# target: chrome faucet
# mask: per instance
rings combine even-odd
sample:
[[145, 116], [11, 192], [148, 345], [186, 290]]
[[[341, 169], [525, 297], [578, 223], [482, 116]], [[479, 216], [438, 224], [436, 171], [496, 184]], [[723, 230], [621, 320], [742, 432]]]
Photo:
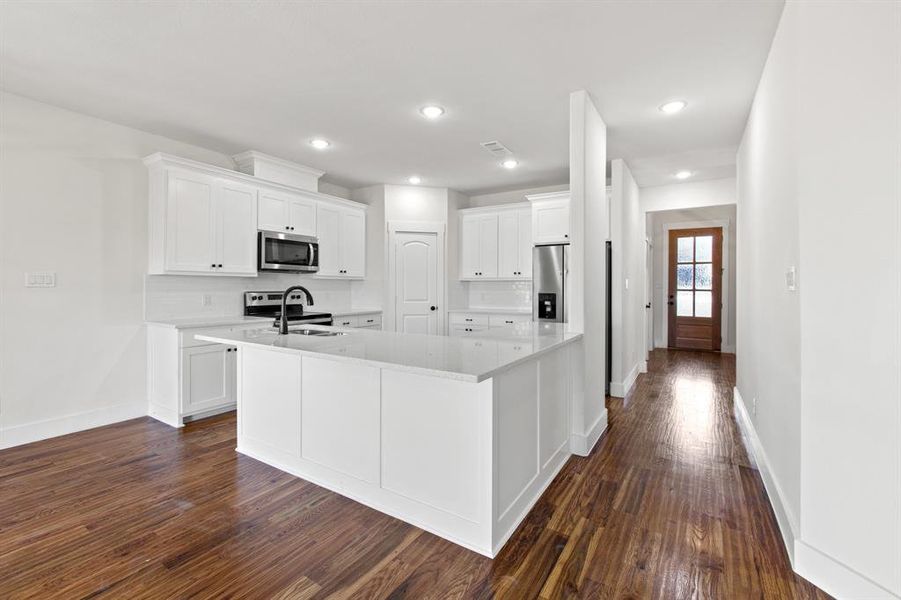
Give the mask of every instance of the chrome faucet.
[[286, 335], [288, 332], [287, 301], [291, 292], [297, 290], [301, 291], [305, 294], [308, 306], [314, 305], [313, 297], [309, 291], [305, 287], [298, 285], [287, 288], [283, 294], [281, 305], [281, 312], [279, 324], [279, 335]]

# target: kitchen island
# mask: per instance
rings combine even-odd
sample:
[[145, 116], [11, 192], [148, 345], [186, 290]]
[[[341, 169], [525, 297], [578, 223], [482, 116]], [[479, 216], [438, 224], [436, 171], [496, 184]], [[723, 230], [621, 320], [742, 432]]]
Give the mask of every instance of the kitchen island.
[[495, 556], [570, 456], [572, 397], [578, 391], [581, 374], [574, 372], [582, 353], [581, 333], [568, 332], [565, 325], [528, 322], [496, 332], [486, 339], [462, 338], [309, 326], [304, 329], [337, 332], [341, 335], [279, 335], [267, 328], [196, 337], [238, 347], [237, 451], [491, 557]]

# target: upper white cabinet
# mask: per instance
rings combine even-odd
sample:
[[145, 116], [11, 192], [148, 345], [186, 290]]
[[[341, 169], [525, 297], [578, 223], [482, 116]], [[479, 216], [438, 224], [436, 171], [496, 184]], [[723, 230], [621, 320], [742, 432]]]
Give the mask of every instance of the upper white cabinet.
[[365, 209], [343, 204], [319, 202], [316, 210], [317, 236], [319, 240], [319, 270], [316, 276], [335, 278], [365, 278], [366, 228], [366, 216]]
[[526, 197], [530, 201], [532, 208], [532, 239], [534, 244], [549, 244], [568, 243], [570, 239], [570, 195], [568, 191], [530, 195]]
[[474, 213], [462, 213], [461, 218], [461, 256], [460, 273], [461, 279], [475, 279], [496, 278], [498, 267], [498, 213], [476, 212]]
[[[312, 191], [290, 187], [276, 182], [259, 180], [254, 176], [157, 152], [143, 160], [149, 171], [149, 274], [164, 274], [231, 276], [257, 276], [257, 232], [263, 230], [314, 236], [320, 239], [320, 276], [338, 278], [365, 278], [366, 230], [366, 205]], [[253, 162], [241, 163], [251, 170], [274, 164], [280, 169], [272, 177], [288, 168], [289, 163], [252, 152], [243, 157]], [[321, 172], [298, 166], [295, 170], [311, 180], [304, 184], [315, 184]], [[300, 177], [297, 173], [288, 170], [288, 175]], [[260, 156], [269, 162], [260, 163]]]
[[498, 278], [531, 279], [532, 273], [531, 267], [532, 261], [532, 240], [531, 211], [526, 209], [511, 211], [504, 211], [499, 213], [498, 236]]
[[317, 234], [316, 220], [317, 210], [317, 202], [315, 198], [303, 195], [273, 190], [261, 190], [259, 197], [258, 228], [262, 230], [282, 232], [313, 236]]
[[528, 205], [517, 204], [509, 206], [460, 210], [460, 245], [461, 249], [460, 266], [460, 279], [466, 280], [503, 279], [531, 279], [531, 255], [532, 251], [531, 228], [531, 213]]
[[204, 174], [178, 169], [160, 169], [151, 174], [151, 191], [150, 274], [256, 275], [256, 230], [257, 190], [252, 187]]

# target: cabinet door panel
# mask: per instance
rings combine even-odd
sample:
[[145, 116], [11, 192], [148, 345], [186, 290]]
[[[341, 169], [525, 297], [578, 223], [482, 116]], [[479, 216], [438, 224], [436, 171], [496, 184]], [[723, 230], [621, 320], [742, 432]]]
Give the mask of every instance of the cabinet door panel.
[[460, 278], [475, 278], [478, 270], [479, 256], [479, 222], [478, 217], [469, 215], [464, 215], [461, 220], [460, 232], [461, 238]]
[[213, 272], [215, 243], [214, 236], [214, 194], [215, 180], [210, 177], [192, 174], [170, 173], [168, 181], [166, 267], [169, 271], [192, 272]]
[[182, 413], [189, 415], [229, 405], [234, 403], [234, 380], [233, 376], [234, 367], [231, 363], [234, 359], [231, 350], [226, 345], [210, 345], [182, 349], [183, 364], [182, 369], [183, 402]]
[[479, 223], [479, 267], [480, 277], [490, 278], [498, 276], [498, 216], [495, 214], [482, 216]]
[[535, 243], [564, 243], [569, 241], [569, 200], [553, 201], [537, 203], [533, 206], [533, 234]]
[[289, 223], [292, 228], [290, 232], [294, 234], [316, 236], [316, 204], [315, 200], [304, 198], [298, 198], [289, 201]]
[[517, 244], [519, 257], [518, 262], [517, 269], [523, 279], [532, 279], [532, 261], [533, 247], [531, 210], [518, 211], [518, 239]]
[[340, 250], [341, 208], [324, 204], [319, 204], [317, 208], [317, 233], [319, 240], [319, 274], [326, 276], [339, 276], [340, 262]]
[[365, 212], [361, 210], [351, 209], [345, 209], [342, 214], [340, 242], [340, 269], [345, 270], [343, 274], [349, 277], [365, 277], [365, 245], [366, 241]]
[[519, 238], [518, 213], [507, 211], [500, 213], [498, 220], [498, 277], [504, 278], [519, 277]]
[[217, 210], [217, 222], [218, 252], [217, 263], [222, 265], [216, 272], [231, 274], [239, 274], [256, 275], [257, 271], [256, 243], [257, 237], [257, 211], [256, 190], [250, 187], [223, 182], [218, 195]]
[[289, 231], [290, 219], [288, 212], [288, 202], [284, 197], [274, 192], [262, 190], [259, 195], [258, 224], [259, 229], [263, 230], [283, 232]]

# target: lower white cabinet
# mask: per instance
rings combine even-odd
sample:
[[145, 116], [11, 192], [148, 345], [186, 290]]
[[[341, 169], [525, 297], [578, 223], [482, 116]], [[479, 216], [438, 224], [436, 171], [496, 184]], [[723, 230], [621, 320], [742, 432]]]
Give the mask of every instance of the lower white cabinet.
[[237, 348], [217, 344], [182, 349], [182, 395], [184, 414], [193, 414], [234, 404], [236, 403], [235, 386]]
[[149, 415], [174, 427], [181, 427], [187, 419], [209, 416], [234, 409], [236, 405], [236, 375], [239, 348], [197, 340], [193, 336], [204, 333], [233, 332], [242, 329], [252, 329], [261, 328], [259, 324], [223, 327], [178, 329], [168, 326], [148, 324], [148, 381]]
[[350, 315], [338, 315], [334, 317], [333, 322], [334, 326], [340, 327], [357, 328], [364, 329], [381, 330], [382, 326], [382, 317], [381, 313], [366, 313], [368, 314]]
[[521, 322], [529, 322], [533, 319], [530, 314], [492, 314], [451, 312], [450, 317], [449, 335], [456, 337], [477, 337], [485, 334], [492, 330], [497, 331], [502, 328], [509, 327]]

